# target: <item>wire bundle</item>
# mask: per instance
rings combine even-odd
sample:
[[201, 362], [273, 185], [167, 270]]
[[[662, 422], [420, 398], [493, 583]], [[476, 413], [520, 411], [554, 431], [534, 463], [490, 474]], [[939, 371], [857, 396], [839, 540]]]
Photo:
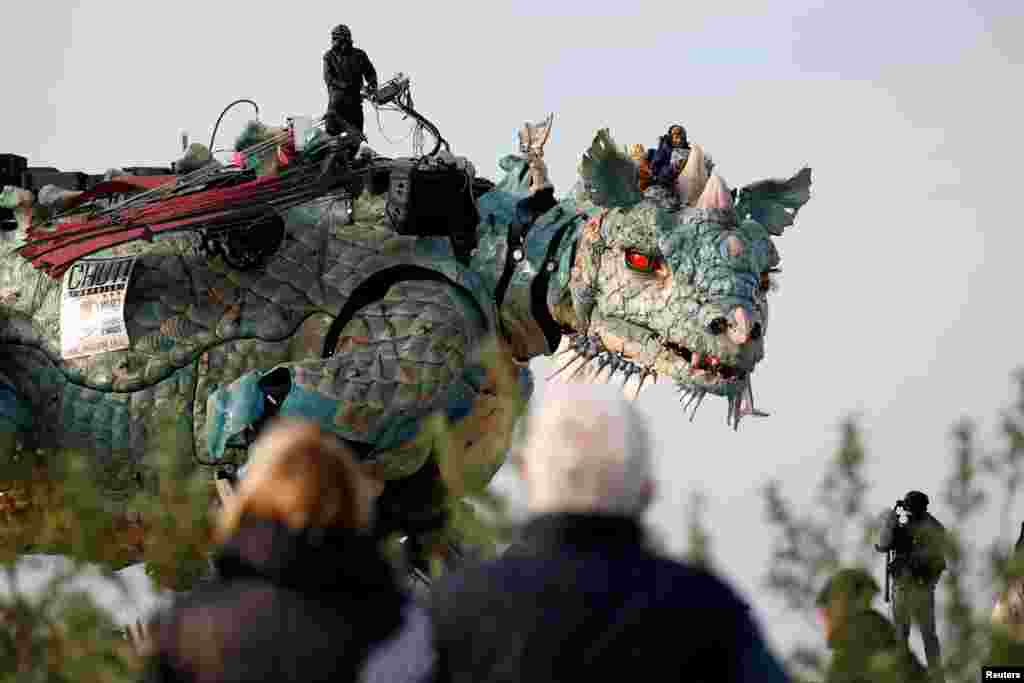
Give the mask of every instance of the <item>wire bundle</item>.
[[[145, 193], [150, 197], [137, 196], [81, 223], [65, 223], [47, 231], [41, 228], [31, 229], [27, 243], [17, 251], [50, 277], [59, 278], [75, 260], [104, 249], [140, 239], [150, 240], [155, 234], [192, 229], [213, 232], [247, 228], [267, 217], [330, 193], [360, 174], [372, 171], [374, 163], [347, 173], [324, 174], [317, 162], [303, 161], [277, 175], [252, 179], [225, 187], [203, 188], [218, 179], [216, 173], [225, 174], [223, 168], [211, 173], [204, 169], [195, 173], [204, 175], [168, 188], [164, 196], [159, 196], [159, 190]], [[271, 149], [271, 140], [244, 150], [247, 155]], [[252, 177], [235, 171], [228, 171], [228, 179]]]
[[[318, 153], [312, 156], [300, 156], [273, 176], [255, 177], [251, 171], [235, 166], [223, 168], [213, 163], [151, 190], [136, 194], [115, 205], [91, 211], [87, 220], [61, 222], [73, 215], [81, 215], [82, 207], [58, 215], [48, 223], [29, 227], [26, 244], [16, 250], [37, 268], [54, 278], [60, 278], [74, 261], [102, 250], [140, 239], [151, 240], [155, 234], [189, 230], [212, 234], [248, 228], [272, 215], [336, 191], [358, 176], [390, 164], [389, 160], [381, 159], [334, 171], [322, 170], [318, 161], [323, 156]], [[434, 124], [414, 110], [408, 80], [400, 76], [392, 80], [402, 88], [386, 102], [373, 102], [377, 110], [399, 111], [415, 120], [414, 143], [421, 150], [423, 130], [429, 131], [437, 141], [429, 157], [435, 156], [443, 145], [446, 150], [451, 149]], [[270, 152], [284, 150], [286, 159], [295, 157], [295, 142], [290, 129], [285, 129], [239, 151], [240, 159], [261, 157]], [[339, 152], [346, 142], [335, 137], [321, 148], [324, 156]], [[231, 106], [241, 103], [257, 104], [242, 98], [231, 103], [221, 112], [210, 141], [212, 148], [220, 121]]]

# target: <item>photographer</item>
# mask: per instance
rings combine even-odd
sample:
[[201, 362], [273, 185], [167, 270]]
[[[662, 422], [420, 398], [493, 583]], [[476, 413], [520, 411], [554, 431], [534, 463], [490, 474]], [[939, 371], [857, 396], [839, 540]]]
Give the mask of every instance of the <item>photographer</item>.
[[928, 663], [935, 680], [941, 680], [941, 654], [935, 619], [935, 587], [946, 566], [945, 558], [947, 541], [945, 527], [927, 511], [929, 497], [920, 491], [910, 491], [885, 516], [876, 550], [892, 554], [887, 566], [887, 583], [891, 579], [893, 583], [893, 618], [898, 634], [905, 642], [909, 641], [911, 623], [915, 621], [920, 631]]

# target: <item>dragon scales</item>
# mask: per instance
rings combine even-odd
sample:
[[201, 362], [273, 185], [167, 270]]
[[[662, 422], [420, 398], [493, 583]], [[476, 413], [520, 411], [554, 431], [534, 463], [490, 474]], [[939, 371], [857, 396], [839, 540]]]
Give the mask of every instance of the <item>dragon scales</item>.
[[[246, 446], [268, 415], [302, 416], [350, 443], [382, 485], [380, 524], [419, 538], [438, 534], [436, 491], [459, 495], [484, 488], [504, 461], [514, 428], [533, 387], [528, 361], [537, 356], [559, 353], [562, 377], [622, 381], [632, 393], [658, 382], [670, 382], [693, 412], [707, 394], [726, 397], [729, 425], [754, 412], [749, 378], [763, 356], [770, 275], [780, 263], [774, 242], [809, 198], [809, 168], [786, 180], [763, 180], [732, 194], [715, 175], [691, 205], [678, 206], [654, 191], [639, 192], [635, 165], [602, 129], [580, 163], [581, 181], [572, 196], [537, 203], [537, 150], [499, 160], [506, 177], [479, 199], [479, 245], [468, 262], [457, 260], [448, 239], [398, 235], [387, 223], [384, 197], [366, 192], [356, 201], [354, 223], [331, 198], [309, 202], [285, 213], [286, 240], [262, 269], [242, 272], [201, 254], [187, 237], [131, 246], [138, 254], [123, 310], [131, 347], [68, 361], [60, 356], [60, 281], [48, 278], [8, 248], [0, 256], [0, 456], [7, 461], [17, 448], [71, 446], [92, 452], [99, 469], [118, 471], [106, 484], [112, 501], [123, 500], [152, 467], [155, 408], [171, 406], [197, 463], [219, 467], [243, 464]], [[423, 438], [430, 417], [441, 416], [449, 429], [444, 447], [458, 451], [461, 484], [453, 486], [438, 463], [439, 438]], [[31, 193], [8, 186], [0, 197], [0, 205], [15, 209], [21, 226], [3, 246], [15, 247], [36, 208]], [[110, 514], [128, 514], [114, 503]]]

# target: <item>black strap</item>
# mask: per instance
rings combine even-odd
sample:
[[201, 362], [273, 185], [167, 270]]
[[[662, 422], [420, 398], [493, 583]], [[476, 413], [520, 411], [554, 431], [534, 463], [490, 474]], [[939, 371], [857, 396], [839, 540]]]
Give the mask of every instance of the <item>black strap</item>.
[[[496, 286], [495, 297], [497, 325], [503, 337], [508, 338], [502, 321], [501, 310], [507, 289], [516, 266], [525, 256], [524, 241], [530, 225], [521, 224], [516, 218], [509, 226], [504, 268]], [[495, 222], [494, 214], [489, 214], [487, 220], [493, 226]]]
[[358, 285], [333, 321], [326, 335], [321, 357], [326, 359], [334, 355], [341, 332], [358, 310], [384, 297], [390, 287], [400, 281], [407, 280], [420, 280], [439, 281], [458, 286], [442, 274], [421, 266], [411, 265], [398, 265], [375, 273]]
[[[547, 294], [550, 277], [558, 268], [557, 255], [561, 241], [570, 227], [584, 216], [577, 214], [557, 230], [549, 245], [541, 272], [531, 283], [531, 312], [544, 334], [551, 350], [557, 349], [561, 341], [563, 328], [553, 317], [547, 303]], [[559, 220], [563, 214], [563, 209], [559, 208], [555, 220]]]
[[[507, 234], [507, 245], [504, 269], [496, 286], [495, 299], [498, 315], [498, 327], [504, 337], [508, 338], [501, 320], [501, 309], [506, 292], [516, 265], [525, 258], [525, 242], [529, 229], [538, 218], [557, 205], [553, 192], [553, 186], [534, 193], [518, 201], [514, 209], [514, 217]], [[495, 226], [495, 216], [491, 214], [486, 218], [491, 226]], [[525, 170], [520, 175], [521, 179], [525, 174]]]

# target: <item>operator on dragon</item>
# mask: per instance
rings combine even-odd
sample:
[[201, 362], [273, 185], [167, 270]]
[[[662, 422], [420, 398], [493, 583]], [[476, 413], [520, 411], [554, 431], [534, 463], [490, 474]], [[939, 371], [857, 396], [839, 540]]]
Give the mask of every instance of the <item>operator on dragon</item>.
[[329, 105], [325, 120], [327, 133], [332, 136], [340, 134], [344, 128], [342, 121], [349, 123], [362, 133], [364, 128], [364, 119], [361, 90], [364, 80], [371, 94], [377, 90], [378, 84], [376, 71], [365, 51], [353, 46], [351, 32], [347, 25], [338, 25], [331, 31], [332, 46], [324, 55], [324, 79], [329, 93]]

